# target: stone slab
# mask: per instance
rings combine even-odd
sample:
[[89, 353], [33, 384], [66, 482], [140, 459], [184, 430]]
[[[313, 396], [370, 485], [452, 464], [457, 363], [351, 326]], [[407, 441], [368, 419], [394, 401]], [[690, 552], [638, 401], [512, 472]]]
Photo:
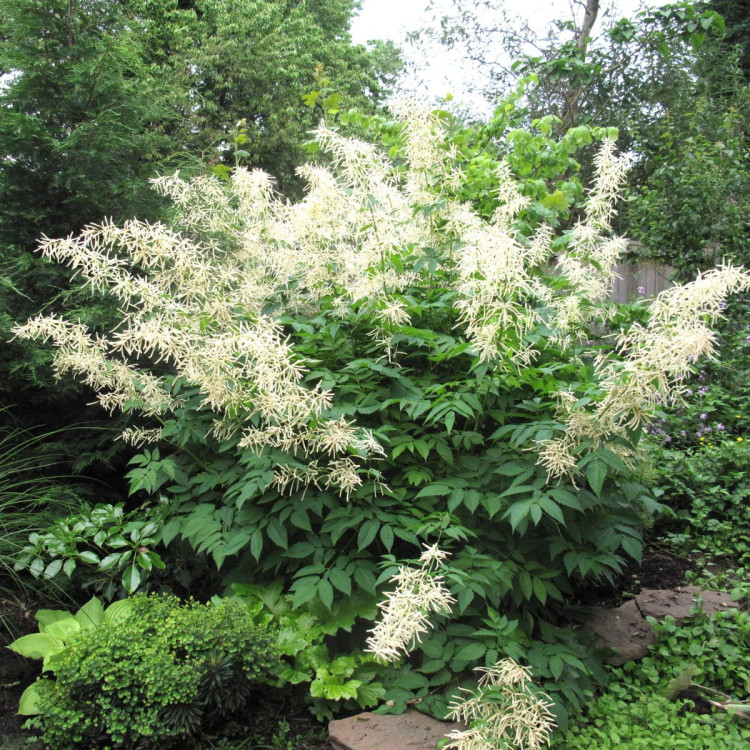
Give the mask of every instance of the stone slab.
[[648, 651], [648, 647], [654, 644], [655, 640], [653, 630], [649, 623], [645, 621], [635, 601], [629, 600], [616, 609], [593, 607], [584, 625], [597, 635], [596, 647], [613, 649], [616, 653], [607, 660], [610, 664], [618, 666], [630, 661], [642, 658]]
[[412, 709], [400, 715], [380, 715], [366, 712], [344, 719], [331, 721], [329, 725], [330, 740], [334, 750], [437, 750], [439, 742], [450, 732], [457, 728], [463, 729], [460, 725], [442, 722]]
[[660, 590], [644, 589], [634, 598], [644, 618], [650, 616], [662, 621], [666, 616], [672, 616], [678, 624], [688, 617], [695, 606], [697, 597], [702, 600], [702, 609], [708, 614], [727, 610], [738, 606], [727, 593], [701, 589], [695, 586], [685, 586], [678, 589], [670, 590]]

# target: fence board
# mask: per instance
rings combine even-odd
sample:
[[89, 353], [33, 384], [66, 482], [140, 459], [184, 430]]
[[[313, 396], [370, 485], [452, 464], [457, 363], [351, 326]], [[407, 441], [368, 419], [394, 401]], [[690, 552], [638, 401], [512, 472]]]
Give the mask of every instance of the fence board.
[[[674, 285], [670, 278], [674, 270], [672, 267], [651, 262], [644, 261], [639, 263], [621, 263], [616, 266], [616, 270], [618, 277], [614, 282], [610, 298], [613, 302], [626, 303], [639, 296], [650, 298], [657, 296], [660, 292]], [[643, 293], [638, 293], [640, 288]]]

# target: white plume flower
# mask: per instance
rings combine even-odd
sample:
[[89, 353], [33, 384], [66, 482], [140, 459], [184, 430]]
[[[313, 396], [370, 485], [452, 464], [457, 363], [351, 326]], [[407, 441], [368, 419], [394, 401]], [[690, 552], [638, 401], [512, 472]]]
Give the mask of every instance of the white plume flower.
[[427, 546], [421, 556], [422, 566], [418, 568], [400, 566], [398, 573], [390, 580], [395, 587], [378, 606], [381, 611], [381, 619], [371, 631], [371, 636], [367, 641], [367, 651], [372, 653], [381, 661], [392, 662], [409, 653], [431, 627], [430, 614], [449, 614], [455, 601], [446, 586], [443, 577], [436, 572], [449, 554], [434, 546]]

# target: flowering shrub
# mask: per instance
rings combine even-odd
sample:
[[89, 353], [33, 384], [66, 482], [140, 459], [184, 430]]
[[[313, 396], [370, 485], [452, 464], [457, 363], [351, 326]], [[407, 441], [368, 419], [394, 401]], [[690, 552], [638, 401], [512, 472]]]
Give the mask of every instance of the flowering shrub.
[[227, 183], [205, 176], [186, 183], [177, 175], [159, 178], [154, 186], [176, 204], [173, 227], [137, 221], [88, 227], [79, 237], [41, 242], [46, 256], [71, 264], [92, 289], [113, 293], [123, 310], [122, 324], [107, 338], [95, 338], [80, 324], [43, 316], [17, 328], [16, 335], [52, 341], [57, 373], [73, 372], [98, 389], [101, 403], [139, 418], [123, 437], [137, 443], [160, 442], [137, 456], [129, 475], [132, 491], [163, 495], [170, 508], [155, 537], [164, 546], [179, 536], [220, 566], [231, 559], [228, 580], [267, 585], [281, 576], [295, 606], [333, 611], [340, 600], [358, 596], [368, 612], [383, 584], [427, 543], [452, 552], [440, 573], [456, 619], [436, 626], [409, 662], [384, 674], [385, 699], [395, 711], [411, 700], [440, 715], [448, 706], [438, 689], [475, 664], [493, 665], [505, 656], [529, 663], [555, 700], [576, 704], [596, 667], [559, 619], [559, 607], [583, 579], [615, 575], [626, 556], [640, 556], [642, 521], [659, 506], [632, 472], [642, 425], [665, 399], [680, 394], [697, 358], [713, 351], [711, 328], [727, 295], [748, 287], [750, 279], [742, 270], [727, 265], [655, 299], [647, 324], [633, 322], [605, 348], [588, 343], [613, 318], [606, 297], [624, 240], [610, 235], [615, 199], [627, 165], [605, 138], [596, 161], [597, 175], [570, 230], [545, 220], [508, 164], [494, 165], [491, 200], [465, 202], [474, 178], [440, 119], [402, 103], [391, 131], [391, 155], [322, 126], [315, 135], [331, 164], [302, 169], [311, 190], [294, 205], [275, 197], [268, 175], [236, 169]]

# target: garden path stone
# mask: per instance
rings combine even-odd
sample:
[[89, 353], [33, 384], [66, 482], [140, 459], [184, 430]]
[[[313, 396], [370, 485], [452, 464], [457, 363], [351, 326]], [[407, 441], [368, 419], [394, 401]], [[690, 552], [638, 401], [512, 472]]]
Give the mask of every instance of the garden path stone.
[[652, 627], [644, 618], [634, 600], [629, 600], [616, 609], [597, 607], [592, 608], [584, 626], [597, 634], [596, 645], [600, 648], [613, 649], [616, 653], [607, 659], [608, 663], [618, 666], [630, 661], [639, 659], [647, 654], [649, 646], [654, 645], [655, 639]]
[[607, 659], [608, 663], [619, 666], [629, 661], [640, 659], [647, 654], [648, 648], [655, 641], [652, 627], [645, 618], [649, 616], [659, 620], [671, 615], [677, 623], [684, 621], [691, 613], [699, 597], [702, 602], [702, 609], [709, 614], [738, 607], [728, 593], [705, 590], [695, 586], [685, 586], [675, 589], [644, 589], [633, 599], [616, 608], [592, 607], [583, 626], [596, 634], [596, 647], [612, 649], [617, 653]]
[[403, 715], [378, 715], [367, 711], [345, 719], [331, 721], [329, 725], [330, 740], [334, 750], [437, 750], [438, 744], [448, 733], [457, 728], [463, 729], [463, 725], [442, 722], [409, 708]]
[[696, 586], [684, 586], [678, 589], [670, 590], [660, 590], [644, 589], [634, 598], [644, 618], [650, 616], [660, 620], [671, 615], [678, 624], [689, 616], [695, 605], [698, 597], [702, 600], [702, 609], [709, 614], [738, 607], [728, 593], [706, 590], [702, 590]]

